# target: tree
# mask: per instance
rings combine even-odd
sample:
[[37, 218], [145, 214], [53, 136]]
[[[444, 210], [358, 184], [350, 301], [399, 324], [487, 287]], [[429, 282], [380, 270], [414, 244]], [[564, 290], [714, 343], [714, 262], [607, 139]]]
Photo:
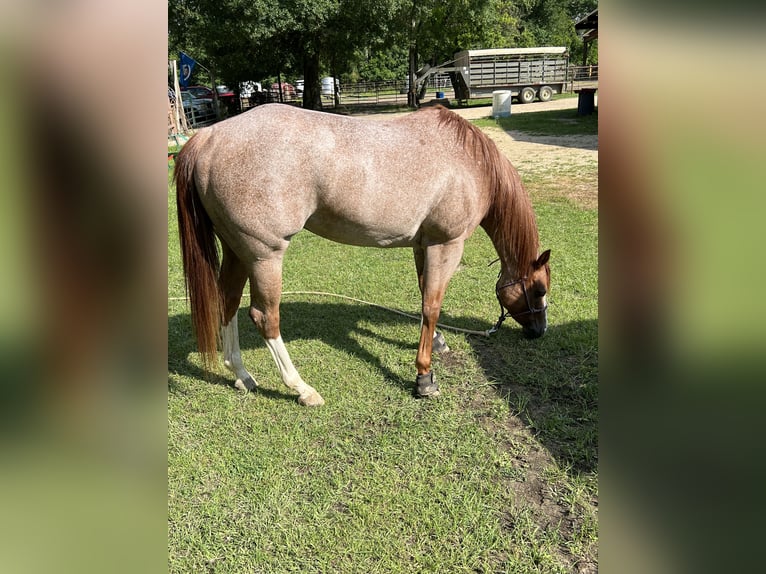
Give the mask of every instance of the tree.
[[304, 78], [304, 108], [321, 108], [320, 75], [327, 72], [335, 78], [353, 71], [366, 79], [398, 78], [405, 65], [409, 70], [411, 91], [408, 103], [417, 106], [413, 74], [424, 64], [436, 65], [451, 59], [456, 51], [475, 48], [552, 45], [566, 45], [573, 56], [582, 54], [582, 43], [574, 31], [574, 20], [597, 7], [596, 0], [468, 0], [168, 0], [169, 48], [173, 53], [183, 50], [202, 62], [227, 84], [237, 86], [239, 81], [302, 73]]
[[[361, 53], [373, 46], [379, 46], [395, 39], [395, 26], [391, 26], [402, 0], [336, 0], [335, 9], [329, 11], [321, 29], [315, 29], [312, 35], [313, 51], [307, 51], [317, 59], [311, 63], [319, 67], [324, 61], [324, 66], [329, 69], [331, 76], [337, 80], [342, 72], [349, 72]], [[305, 67], [303, 73], [309, 73]], [[308, 76], [304, 80], [308, 84]], [[304, 106], [306, 106], [306, 101], [304, 96]]]
[[405, 37], [409, 55], [409, 86], [408, 105], [416, 108], [418, 99], [414, 82], [416, 70], [423, 64], [435, 65], [452, 58], [453, 54], [459, 50], [482, 46], [490, 36], [491, 25], [494, 19], [493, 0], [407, 0], [400, 5], [398, 20]]
[[512, 5], [496, 0], [502, 33], [511, 40], [511, 46], [527, 47], [536, 46], [567, 46], [572, 61], [580, 61], [583, 48], [582, 42], [574, 30], [574, 21], [598, 7], [598, 0], [523, 0]]
[[398, 0], [169, 0], [169, 43], [176, 49], [195, 50], [206, 57], [211, 67], [228, 82], [276, 74], [286, 71], [302, 71], [304, 78], [304, 107], [314, 109], [321, 107], [320, 79], [323, 60], [337, 78], [340, 69], [349, 69], [359, 49], [373, 42], [385, 32]]
[[183, 49], [211, 70], [217, 78], [222, 78], [225, 83], [235, 86], [241, 81], [275, 74], [290, 56], [283, 51], [272, 49], [271, 41], [280, 30], [281, 17], [278, 2], [270, 0], [168, 0], [169, 46], [174, 54]]

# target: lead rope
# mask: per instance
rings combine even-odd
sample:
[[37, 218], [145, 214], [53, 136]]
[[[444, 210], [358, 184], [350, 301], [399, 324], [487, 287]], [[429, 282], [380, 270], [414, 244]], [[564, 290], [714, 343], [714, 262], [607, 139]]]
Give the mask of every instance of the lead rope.
[[[281, 295], [313, 295], [333, 297], [355, 302], [375, 307], [395, 313], [412, 319], [417, 321], [421, 321], [421, 317], [379, 304], [344, 295], [332, 293], [316, 291], [285, 291]], [[498, 325], [488, 330], [482, 331], [459, 328], [441, 323], [436, 323], [439, 328], [467, 334], [488, 337], [497, 330]]]
[[[315, 291], [284, 291], [281, 296], [290, 295], [310, 295], [332, 297], [346, 300], [375, 307], [401, 315], [417, 321], [421, 321], [421, 317], [379, 304], [348, 296], [334, 293]], [[488, 337], [492, 334], [497, 331], [502, 321], [499, 321], [493, 328], [482, 331], [459, 328], [441, 323], [437, 323], [438, 327], [456, 332], [473, 335]], [[169, 300], [188, 300], [188, 297], [170, 297]]]
[[[507, 317], [509, 316], [509, 312], [506, 311], [502, 304], [499, 297], [498, 288], [496, 287], [495, 291], [496, 295], [500, 308], [500, 313], [498, 319], [492, 328], [487, 331], [487, 336], [491, 335], [498, 331]], [[501, 260], [497, 258], [488, 263], [487, 267], [490, 267]], [[498, 273], [497, 278], [499, 281], [502, 271], [501, 269]]]
[[499, 317], [494, 326], [490, 329], [486, 331], [488, 337], [498, 331], [505, 320], [509, 315], [509, 311], [507, 313], [500, 302], [500, 313]]

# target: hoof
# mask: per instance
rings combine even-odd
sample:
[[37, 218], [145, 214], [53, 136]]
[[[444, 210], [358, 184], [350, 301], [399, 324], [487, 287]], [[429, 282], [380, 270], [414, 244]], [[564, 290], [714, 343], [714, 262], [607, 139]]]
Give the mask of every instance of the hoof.
[[255, 390], [258, 385], [256, 381], [252, 377], [248, 377], [244, 380], [240, 379], [237, 379], [234, 384], [234, 387], [239, 390], [244, 391], [250, 392]]
[[299, 397], [298, 400], [299, 404], [312, 407], [324, 405], [324, 400], [318, 392], [314, 391], [312, 393], [304, 397], [304, 396]]
[[434, 398], [440, 396], [440, 389], [433, 375], [433, 371], [422, 375], [417, 375], [416, 382], [416, 396], [420, 398]]
[[440, 353], [447, 352], [450, 350], [448, 346], [442, 333], [437, 331], [434, 334], [432, 346], [432, 352]]

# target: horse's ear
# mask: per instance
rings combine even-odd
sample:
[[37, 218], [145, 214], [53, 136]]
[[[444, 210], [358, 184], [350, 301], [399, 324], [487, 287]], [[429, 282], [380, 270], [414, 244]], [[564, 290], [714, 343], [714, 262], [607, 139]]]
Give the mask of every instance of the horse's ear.
[[546, 264], [549, 260], [551, 250], [549, 249], [548, 249], [541, 254], [535, 262], [534, 264], [534, 268], [539, 268]]

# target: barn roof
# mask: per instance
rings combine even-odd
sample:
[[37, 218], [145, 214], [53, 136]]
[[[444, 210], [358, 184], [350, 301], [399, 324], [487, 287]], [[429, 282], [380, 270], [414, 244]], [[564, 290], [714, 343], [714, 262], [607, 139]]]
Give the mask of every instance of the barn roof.
[[557, 47], [543, 46], [545, 47], [521, 48], [505, 48], [485, 49], [465, 50], [459, 54], [467, 53], [470, 56], [499, 55], [518, 55], [541, 54], [565, 54], [568, 48], [564, 47]]
[[598, 38], [598, 8], [587, 14], [587, 15], [576, 21], [574, 26], [575, 30], [582, 34], [583, 41], [587, 43]]

